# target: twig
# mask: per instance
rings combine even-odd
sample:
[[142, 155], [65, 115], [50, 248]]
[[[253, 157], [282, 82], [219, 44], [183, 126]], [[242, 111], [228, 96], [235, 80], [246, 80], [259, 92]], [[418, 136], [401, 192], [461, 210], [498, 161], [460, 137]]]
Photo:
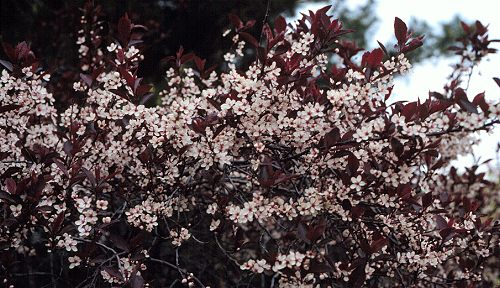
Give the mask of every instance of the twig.
[[467, 83], [465, 90], [467, 91], [469, 87], [473, 72], [475, 66], [472, 66], [469, 73]]
[[259, 40], [259, 45], [263, 44], [262, 43], [263, 36], [264, 32], [264, 27], [267, 22], [269, 15], [270, 10], [270, 6], [271, 0], [268, 0], [267, 2], [266, 13], [263, 20], [262, 25], [262, 26], [261, 32]]
[[123, 271], [121, 264], [120, 257], [119, 258], [120, 253], [118, 253], [112, 248], [102, 243], [95, 241], [95, 242], [93, 241], [81, 238], [73, 238], [76, 240], [83, 242], [92, 243], [97, 245], [112, 252], [114, 256], [117, 260], [120, 273]]
[[224, 254], [227, 257], [231, 260], [235, 262], [235, 264], [239, 265], [236, 259], [232, 256], [228, 254], [228, 253], [221, 244], [217, 237], [216, 233], [214, 233], [214, 236], [216, 243], [221, 250]]
[[176, 249], [176, 265], [167, 261], [151, 257], [148, 258], [150, 261], [163, 264], [168, 266], [172, 268], [177, 270], [182, 277], [186, 277], [183, 275], [188, 275], [196, 281], [200, 286], [201, 287], [205, 288], [206, 286], [195, 276], [189, 273], [188, 272], [188, 271], [184, 269], [179, 267], [178, 258], [178, 249]]

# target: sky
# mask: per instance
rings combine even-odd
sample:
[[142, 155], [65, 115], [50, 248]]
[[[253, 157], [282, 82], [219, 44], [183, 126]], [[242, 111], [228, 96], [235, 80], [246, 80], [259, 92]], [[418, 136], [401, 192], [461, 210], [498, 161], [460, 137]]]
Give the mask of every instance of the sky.
[[[407, 0], [379, 0], [374, 8], [380, 20], [373, 34], [373, 38], [367, 41], [373, 45], [369, 49], [378, 47], [376, 40], [385, 43], [395, 42], [393, 26], [394, 17], [398, 17], [408, 24], [412, 18], [424, 20], [434, 29], [439, 29], [439, 24], [453, 19], [455, 15], [459, 15], [461, 19], [468, 23], [479, 20], [485, 25], [489, 25], [489, 39], [500, 39], [500, 18], [497, 13], [500, 9], [500, 1], [494, 0], [426, 0], [411, 1]], [[399, 100], [415, 100], [419, 97], [425, 100], [428, 96], [428, 91], [441, 91], [451, 70], [449, 65], [454, 62], [452, 58], [435, 60], [424, 61], [415, 66], [410, 73], [400, 79], [396, 79], [393, 94]], [[500, 100], [500, 89], [492, 79], [494, 77], [500, 77], [500, 54], [494, 54], [485, 59], [474, 71], [470, 83], [468, 94], [471, 98], [475, 95], [484, 91], [488, 100]], [[496, 127], [492, 134], [480, 133], [481, 143], [473, 148], [476, 157], [485, 160], [491, 158], [495, 160], [495, 166], [500, 168], [496, 152], [497, 144], [500, 140], [500, 127]], [[318, 3], [303, 2], [298, 7], [298, 11], [316, 10], [326, 5], [335, 5], [336, 1], [331, 0]], [[461, 157], [454, 164], [460, 167], [467, 166], [475, 162], [473, 157]], [[362, 5], [367, 0], [346, 0], [347, 4], [351, 9]], [[295, 17], [287, 18], [291, 20], [298, 18], [300, 14], [296, 13]], [[492, 46], [500, 50], [500, 42]]]

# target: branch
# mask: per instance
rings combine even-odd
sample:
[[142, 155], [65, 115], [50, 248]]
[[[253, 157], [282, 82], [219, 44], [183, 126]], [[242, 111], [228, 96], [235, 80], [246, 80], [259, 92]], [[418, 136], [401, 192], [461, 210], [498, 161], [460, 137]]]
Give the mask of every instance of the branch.
[[188, 275], [196, 281], [200, 286], [201, 287], [205, 288], [206, 287], [197, 277], [190, 273], [186, 270], [178, 266], [178, 257], [176, 257], [176, 261], [177, 265], [171, 263], [164, 260], [159, 259], [151, 257], [148, 258], [148, 259], [153, 262], [154, 262], [166, 265], [172, 268], [177, 270], [182, 277], [184, 277], [184, 275]]

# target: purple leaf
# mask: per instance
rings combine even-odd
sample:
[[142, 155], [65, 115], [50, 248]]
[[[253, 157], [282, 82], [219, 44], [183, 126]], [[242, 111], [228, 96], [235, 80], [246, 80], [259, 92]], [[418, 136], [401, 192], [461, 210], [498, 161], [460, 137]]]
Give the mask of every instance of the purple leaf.
[[87, 169], [83, 167], [81, 169], [85, 175], [87, 179], [88, 179], [92, 186], [96, 186], [97, 184], [96, 178], [95, 177], [93, 173]]
[[243, 24], [239, 17], [236, 15], [231, 13], [231, 14], [228, 15], [229, 19], [231, 23], [235, 28], [239, 29], [243, 27]]
[[251, 34], [244, 32], [240, 32], [239, 34], [242, 38], [243, 39], [250, 44], [256, 48], [259, 47], [259, 43], [258, 42]]
[[0, 58], [0, 64], [1, 64], [7, 69], [12, 72], [13, 70], [13, 66], [11, 62], [5, 60], [1, 60]]
[[306, 238], [312, 243], [316, 242], [324, 233], [326, 228], [326, 222], [327, 221], [323, 220], [321, 222], [316, 225], [312, 226], [310, 226], [306, 234]]
[[384, 53], [385, 55], [389, 55], [387, 50], [385, 46], [379, 41], [377, 41], [378, 44]]
[[400, 48], [406, 43], [407, 38], [407, 34], [408, 30], [406, 25], [400, 18], [396, 17], [395, 16], [394, 25], [394, 30], [397, 41], [398, 39], [398, 44]]
[[132, 24], [127, 14], [125, 14], [125, 15], [121, 17], [118, 23], [118, 31], [119, 37], [122, 42], [123, 45], [126, 45], [128, 42], [128, 38], [129, 38], [132, 27]]
[[91, 76], [91, 75], [80, 73], [80, 78], [86, 83], [88, 87], [91, 87], [93, 82], [93, 80]]
[[493, 77], [493, 79], [500, 88], [500, 79], [496, 77]]
[[105, 271], [112, 277], [120, 280], [123, 281], [124, 279], [122, 275], [118, 269], [113, 267], [104, 267], [103, 270]]
[[436, 225], [437, 225], [437, 229], [441, 230], [443, 229], [448, 228], [448, 223], [443, 217], [439, 215], [435, 215]]
[[137, 273], [131, 277], [130, 280], [130, 284], [131, 288], [140, 288], [144, 287], [145, 282], [143, 277]]
[[16, 188], [17, 186], [15, 181], [11, 178], [7, 178], [5, 181], [5, 183], [7, 190], [10, 194], [15, 195], [16, 193]]
[[280, 15], [281, 16], [276, 17], [275, 21], [274, 22], [274, 27], [276, 31], [277, 32], [279, 33], [285, 31], [287, 23], [284, 17]]
[[9, 105], [0, 106], [0, 114], [3, 113], [9, 112], [10, 111], [15, 110], [23, 106], [20, 105], [8, 104]]
[[62, 212], [60, 212], [56, 218], [52, 223], [51, 226], [52, 233], [54, 233], [54, 234], [58, 232], [64, 220], [64, 211]]
[[65, 165], [58, 159], [54, 159], [53, 161], [64, 174], [68, 177], [69, 177], [69, 174], [67, 169]]

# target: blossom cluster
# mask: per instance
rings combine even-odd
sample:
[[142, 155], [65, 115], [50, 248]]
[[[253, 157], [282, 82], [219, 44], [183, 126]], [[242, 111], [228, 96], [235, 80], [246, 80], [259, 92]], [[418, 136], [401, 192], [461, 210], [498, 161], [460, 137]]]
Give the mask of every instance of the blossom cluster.
[[[165, 82], [156, 105], [145, 105], [154, 89], [136, 74], [142, 57], [137, 30], [145, 29], [125, 16], [117, 23], [118, 37], [105, 44], [101, 23], [87, 6], [78, 39], [82, 75], [73, 85], [76, 101], [60, 107], [45, 85], [51, 76], [40, 70], [26, 42], [8, 51], [12, 56], [0, 80], [0, 170], [2, 190], [0, 196], [0, 254], [3, 259], [46, 258], [47, 253], [62, 258], [58, 266], [91, 275], [73, 286], [99, 282], [134, 286], [183, 284], [190, 287], [217, 287], [225, 280], [229, 286], [245, 282], [256, 287], [254, 275], [261, 275], [258, 281], [281, 287], [429, 287], [493, 281], [498, 234], [487, 208], [500, 193], [475, 166], [459, 173], [451, 164], [458, 156], [470, 153], [470, 146], [478, 141], [476, 131], [493, 129], [500, 119], [500, 102], [489, 102], [479, 93], [471, 102], [460, 82], [465, 73], [453, 74], [443, 93], [434, 92], [424, 101], [390, 103], [395, 78], [408, 72], [412, 67], [405, 55], [422, 44], [422, 37], [413, 37], [402, 21], [396, 17], [395, 32], [398, 43], [391, 55], [384, 47], [365, 52], [358, 64], [353, 56], [360, 50], [342, 36], [350, 31], [326, 14], [328, 7], [309, 13], [292, 26], [279, 16], [273, 26], [265, 24], [259, 42], [248, 31], [254, 22], [244, 23], [235, 16], [230, 19], [234, 27], [224, 34], [237, 45], [225, 55], [221, 71], [205, 67], [205, 60], [182, 50], [166, 60], [170, 66], [165, 73]], [[478, 22], [475, 27], [466, 27], [460, 69], [470, 69], [491, 51], [485, 28]], [[8, 260], [4, 283], [18, 283], [16, 261]], [[256, 60], [245, 67], [238, 57], [250, 51], [256, 52]], [[161, 273], [167, 273], [168, 284], [157, 279]], [[341, 61], [327, 67], [334, 54]]]

